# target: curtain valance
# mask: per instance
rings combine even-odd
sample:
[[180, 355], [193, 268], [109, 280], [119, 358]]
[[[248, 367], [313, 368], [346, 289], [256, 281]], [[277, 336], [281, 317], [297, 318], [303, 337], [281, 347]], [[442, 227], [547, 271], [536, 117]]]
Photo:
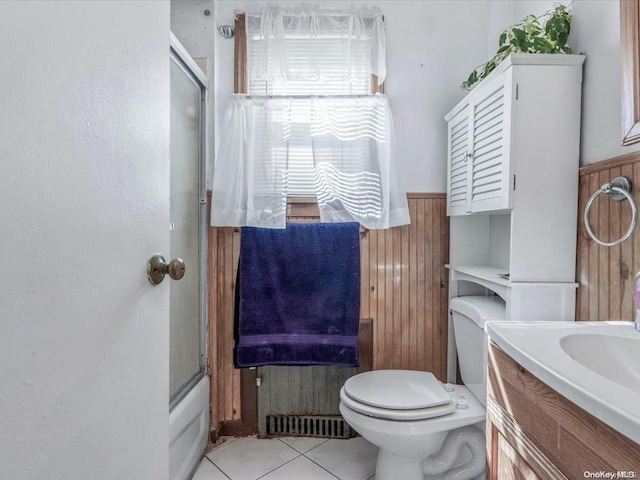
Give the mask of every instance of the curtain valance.
[[303, 4], [294, 8], [286, 8], [276, 5], [268, 5], [259, 13], [248, 12], [246, 16], [247, 50], [249, 62], [247, 66], [249, 82], [263, 81], [270, 82], [285, 80], [292, 81], [335, 81], [338, 75], [344, 81], [350, 77], [359, 78], [365, 76], [376, 75], [380, 85], [386, 77], [385, 54], [385, 32], [382, 12], [378, 8], [368, 7], [357, 8], [347, 11], [319, 9], [317, 5]]
[[307, 128], [300, 128], [297, 98], [248, 97], [236, 95], [230, 100], [224, 116], [213, 188], [212, 225], [249, 226], [272, 228], [286, 228], [286, 207], [290, 152], [304, 144], [310, 146], [314, 188], [323, 222], [356, 221], [371, 229], [387, 228], [410, 223], [406, 197], [395, 160], [395, 140], [392, 117], [387, 98], [383, 95], [364, 97], [312, 97], [306, 100], [304, 111], [310, 109], [310, 115], [306, 114]]

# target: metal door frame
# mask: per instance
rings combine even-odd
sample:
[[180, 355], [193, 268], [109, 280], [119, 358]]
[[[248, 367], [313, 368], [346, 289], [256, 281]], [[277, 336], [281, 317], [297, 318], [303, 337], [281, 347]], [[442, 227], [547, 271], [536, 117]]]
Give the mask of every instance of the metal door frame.
[[207, 358], [207, 239], [207, 205], [206, 182], [207, 134], [207, 78], [186, 50], [171, 32], [170, 37], [170, 61], [174, 61], [181, 69], [200, 89], [200, 142], [199, 165], [199, 243], [198, 251], [199, 263], [199, 294], [200, 350], [199, 370], [191, 379], [182, 386], [174, 396], [170, 398], [170, 412], [177, 405], [206, 374]]

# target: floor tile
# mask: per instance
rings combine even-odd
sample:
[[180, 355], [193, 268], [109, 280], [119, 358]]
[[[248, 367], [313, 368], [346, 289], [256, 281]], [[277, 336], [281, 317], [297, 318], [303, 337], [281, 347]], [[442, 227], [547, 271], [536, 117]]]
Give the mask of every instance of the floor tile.
[[232, 437], [221, 437], [216, 444], [212, 447], [210, 451], [223, 447], [230, 444], [231, 443], [238, 440], [240, 438]]
[[192, 480], [228, 480], [228, 477], [225, 475], [208, 460], [203, 458]]
[[329, 439], [323, 438], [299, 437], [280, 437], [279, 439], [288, 445], [296, 450], [301, 453], [305, 453], [314, 448], [326, 442]]
[[338, 477], [342, 480], [366, 480], [375, 473], [378, 449], [360, 436], [349, 440], [341, 440], [333, 439], [326, 442], [305, 454], [309, 458]]
[[299, 455], [297, 451], [277, 439], [267, 440], [259, 440], [255, 438], [242, 438], [208, 453], [207, 457], [221, 469], [232, 480], [254, 480], [275, 469]]
[[301, 456], [284, 465], [264, 476], [259, 479], [261, 480], [336, 480], [336, 477], [308, 459], [302, 456]]

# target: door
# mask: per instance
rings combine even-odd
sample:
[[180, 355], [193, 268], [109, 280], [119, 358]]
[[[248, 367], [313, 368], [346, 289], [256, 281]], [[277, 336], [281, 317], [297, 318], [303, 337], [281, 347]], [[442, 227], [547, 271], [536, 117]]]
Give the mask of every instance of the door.
[[471, 212], [482, 212], [496, 210], [504, 210], [511, 207], [510, 162], [510, 135], [511, 127], [510, 123], [512, 102], [511, 97], [511, 69], [489, 81], [480, 83], [473, 93], [472, 100], [472, 132], [470, 141], [472, 153], [469, 183], [470, 205]]
[[469, 184], [469, 169], [468, 160], [470, 157], [470, 151], [472, 147], [469, 141], [470, 134], [469, 130], [470, 120], [469, 118], [470, 106], [466, 104], [448, 123], [448, 164], [447, 187], [447, 215], [464, 215], [470, 213]]
[[147, 279], [147, 261], [153, 253], [169, 254], [169, 32], [170, 2], [40, 2], [4, 1], [0, 3], [0, 38], [4, 66], [0, 70], [0, 193], [0, 255], [2, 259], [0, 274], [0, 477], [15, 480], [113, 480], [117, 479], [168, 480], [169, 348], [169, 282], [153, 287]]

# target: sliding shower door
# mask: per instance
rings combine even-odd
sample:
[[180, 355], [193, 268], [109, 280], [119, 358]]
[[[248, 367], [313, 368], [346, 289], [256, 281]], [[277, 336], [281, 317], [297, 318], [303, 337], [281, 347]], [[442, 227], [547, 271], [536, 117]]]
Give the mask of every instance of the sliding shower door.
[[204, 260], [206, 198], [204, 180], [204, 110], [205, 88], [202, 82], [176, 53], [172, 51], [170, 67], [171, 90], [170, 179], [170, 258], [183, 258], [185, 265], [185, 274], [183, 280], [170, 282], [170, 404], [172, 409], [204, 375], [205, 361], [204, 323], [205, 307], [205, 264]]

